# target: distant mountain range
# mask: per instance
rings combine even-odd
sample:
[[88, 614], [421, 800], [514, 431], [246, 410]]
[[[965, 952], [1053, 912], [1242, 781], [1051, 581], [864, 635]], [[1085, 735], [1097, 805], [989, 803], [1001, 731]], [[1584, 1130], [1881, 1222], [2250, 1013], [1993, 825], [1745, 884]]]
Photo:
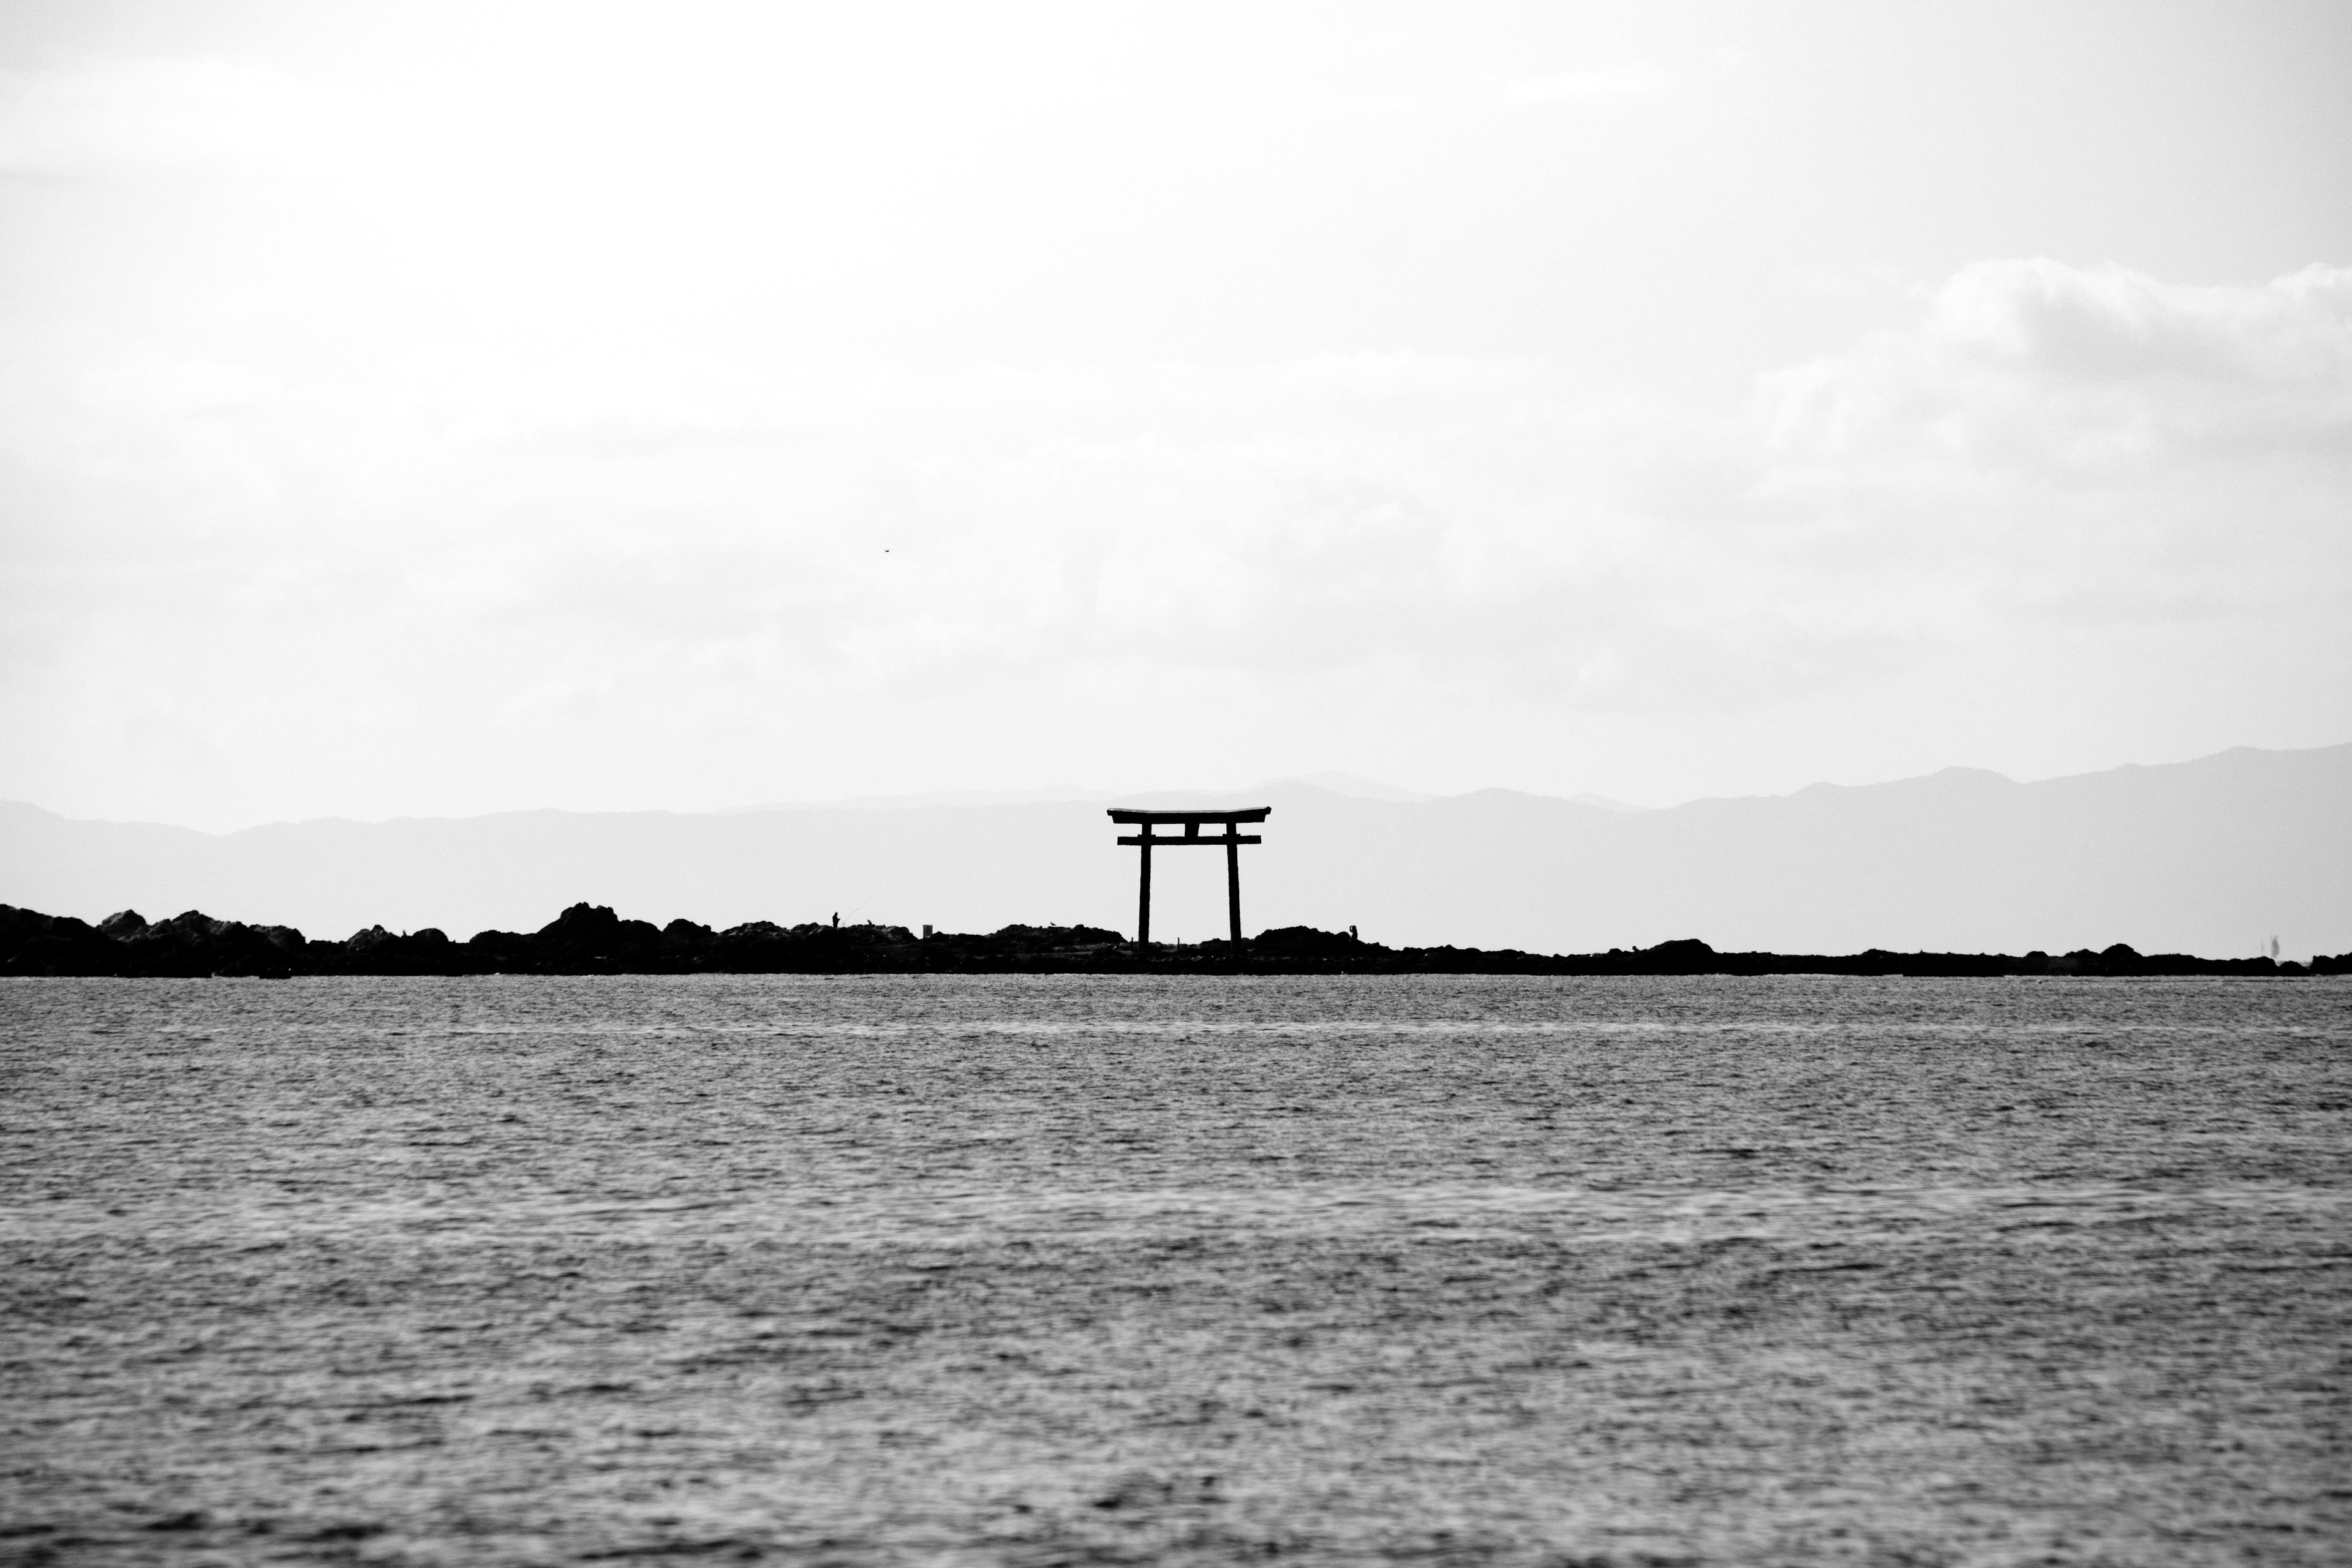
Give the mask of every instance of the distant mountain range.
[[[1245, 925], [1358, 928], [1368, 941], [1585, 952], [1696, 937], [1727, 951], [2064, 952], [2125, 942], [2141, 951], [2250, 957], [2276, 937], [2284, 958], [2352, 948], [2352, 744], [2292, 752], [2239, 749], [2187, 763], [2131, 767], [2025, 784], [1969, 768], [1869, 787], [1815, 785], [1788, 796], [1701, 801], [1650, 811], [1496, 790], [1431, 799], [1344, 777], [1273, 784], [1244, 795], [1132, 796], [1120, 804], [1273, 805], [1264, 845], [1243, 852]], [[0, 902], [95, 920], [130, 907], [154, 920], [187, 910], [339, 937], [362, 927], [534, 930], [583, 900], [658, 923], [681, 916], [710, 925], [829, 919], [985, 932], [1014, 921], [1134, 929], [1135, 853], [1116, 847], [1103, 797], [1075, 789], [1025, 799], [844, 803], [709, 814], [521, 812], [467, 818], [287, 823], [219, 835], [156, 825], [70, 820], [29, 805], [0, 804]], [[1155, 937], [1217, 937], [1224, 929], [1222, 856], [1163, 852], [1155, 858]]]
[[[1113, 791], [1078, 786], [1054, 786], [1021, 791], [971, 791], [862, 796], [814, 802], [778, 801], [753, 806], [729, 808], [729, 814], [765, 811], [826, 809], [905, 809], [923, 806], [1063, 804], [1113, 805], [1130, 798]], [[1268, 781], [1234, 794], [1253, 797], [1290, 785], [1304, 785], [1346, 797], [1403, 804], [1425, 803], [1441, 797], [1337, 770]], [[1598, 795], [1580, 793], [1566, 799], [1614, 811], [1636, 811], [1643, 808]], [[1176, 791], [1186, 799], [1215, 795], [1220, 792]]]

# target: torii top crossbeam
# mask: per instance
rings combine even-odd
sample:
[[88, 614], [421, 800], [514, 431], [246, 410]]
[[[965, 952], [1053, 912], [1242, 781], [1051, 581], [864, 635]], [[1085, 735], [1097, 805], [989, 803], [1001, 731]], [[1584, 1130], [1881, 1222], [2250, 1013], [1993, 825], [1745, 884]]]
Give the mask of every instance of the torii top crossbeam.
[[[1107, 813], [1115, 824], [1136, 826], [1137, 834], [1117, 839], [1119, 845], [1139, 847], [1139, 946], [1149, 945], [1151, 852], [1155, 847], [1223, 846], [1226, 849], [1230, 935], [1237, 954], [1242, 940], [1238, 868], [1238, 847], [1262, 843], [1262, 837], [1239, 833], [1239, 825], [1262, 823], [1271, 813], [1271, 806], [1234, 810], [1148, 810], [1112, 807]], [[1183, 835], [1154, 835], [1154, 826], [1182, 824]], [[1200, 832], [1202, 823], [1223, 824], [1223, 834], [1210, 837]]]

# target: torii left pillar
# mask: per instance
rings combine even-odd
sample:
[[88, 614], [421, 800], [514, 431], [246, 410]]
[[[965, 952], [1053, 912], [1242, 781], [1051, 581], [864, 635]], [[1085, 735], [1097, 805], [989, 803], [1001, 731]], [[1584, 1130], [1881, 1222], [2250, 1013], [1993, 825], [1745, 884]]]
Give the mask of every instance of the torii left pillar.
[[[1118, 844], [1139, 848], [1138, 946], [1146, 948], [1150, 942], [1151, 857], [1154, 847], [1223, 845], [1226, 852], [1230, 938], [1237, 952], [1243, 942], [1239, 883], [1239, 847], [1262, 843], [1262, 837], [1239, 833], [1241, 824], [1261, 824], [1271, 813], [1271, 806], [1231, 811], [1153, 811], [1112, 808], [1107, 813], [1115, 824], [1136, 826], [1137, 835], [1118, 839]], [[1155, 826], [1182, 824], [1183, 835], [1155, 836]], [[1216, 837], [1201, 833], [1202, 823], [1222, 823], [1224, 833]]]

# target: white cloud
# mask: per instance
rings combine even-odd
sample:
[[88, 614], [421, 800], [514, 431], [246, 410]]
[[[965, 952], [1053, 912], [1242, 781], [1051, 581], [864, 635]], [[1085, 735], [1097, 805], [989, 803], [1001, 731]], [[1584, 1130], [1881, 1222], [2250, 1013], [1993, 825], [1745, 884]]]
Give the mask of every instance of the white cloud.
[[1633, 99], [1665, 92], [1674, 83], [1666, 72], [1646, 67], [1627, 67], [1606, 70], [1569, 72], [1516, 80], [1503, 86], [1502, 96], [1506, 102], [1524, 105]]
[[[1933, 293], [1918, 326], [1765, 380], [1752, 418], [1759, 468], [1744, 499], [1756, 514], [1811, 541], [1818, 552], [1867, 563], [1853, 590], [1964, 647], [2134, 636], [2291, 636], [2308, 656], [2352, 605], [2352, 269], [2313, 268], [2255, 288], [2168, 285], [2116, 268], [2078, 268], [2037, 259], [1966, 268]], [[2305, 667], [2296, 679], [2338, 684], [2342, 669]], [[2273, 672], [2248, 668], [2228, 678], [2252, 685]]]
[[2043, 258], [1981, 264], [1964, 269], [1936, 296], [1932, 342], [1948, 350], [1969, 352], [2017, 370], [2078, 384], [2144, 383], [2162, 379], [2211, 386], [2312, 388], [2333, 397], [2340, 413], [2344, 390], [2352, 383], [2352, 269], [2315, 265], [2259, 288], [2168, 285], [2116, 266], [2082, 270]]
[[1904, 669], [2102, 636], [2113, 626], [2313, 626], [2342, 616], [2352, 582], [2352, 355], [2345, 352], [2348, 273], [2316, 268], [2255, 289], [2181, 289], [2113, 270], [2004, 261], [1966, 268], [1930, 295], [1911, 327], [1762, 380], [1746, 409], [1598, 397], [1546, 365], [1408, 355], [1323, 355], [1288, 363], [934, 372], [801, 363], [754, 372], [646, 359], [524, 363], [466, 351], [411, 353], [368, 378], [313, 379], [152, 355], [11, 372], [1, 479], [17, 567], [6, 586], [14, 728], [30, 733], [58, 713], [180, 714], [226, 759], [283, 747], [266, 715], [315, 711], [401, 733], [536, 735], [543, 751], [692, 751], [719, 733], [810, 733], [856, 749], [931, 704], [1028, 704], [1105, 726], [1129, 702], [1193, 725], [1226, 709], [1386, 710], [1405, 728], [1498, 703], [1529, 714], [1744, 713], [1899, 679]]
[[337, 123], [326, 96], [257, 62], [197, 58], [108, 58], [50, 70], [0, 72], [0, 174], [45, 177], [89, 177], [200, 172], [281, 175], [313, 175], [327, 167]]
[[1757, 410], [1772, 468], [1765, 487], [1776, 496], [1872, 488], [1916, 500], [2037, 491], [2045, 506], [2084, 500], [2152, 506], [2192, 481], [2229, 475], [2252, 511], [2277, 514], [2277, 463], [2314, 465], [2334, 502], [2352, 456], [2352, 268], [2313, 268], [2255, 288], [2169, 286], [2118, 268], [2078, 269], [2040, 260], [1980, 264], [1962, 270], [1929, 298], [1926, 320], [1914, 329], [1766, 379]]
[[1381, 119], [1421, 114], [1431, 109], [1431, 101], [1427, 97], [1403, 94], [1385, 94], [1342, 98], [1316, 98], [1300, 100], [1294, 112], [1312, 120]]

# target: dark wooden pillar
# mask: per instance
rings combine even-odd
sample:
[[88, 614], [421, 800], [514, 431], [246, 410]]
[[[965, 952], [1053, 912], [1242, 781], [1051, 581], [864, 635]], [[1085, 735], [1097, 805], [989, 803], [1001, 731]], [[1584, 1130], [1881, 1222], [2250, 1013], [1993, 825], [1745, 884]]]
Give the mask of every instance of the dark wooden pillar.
[[1228, 873], [1229, 914], [1231, 940], [1237, 954], [1243, 940], [1238, 869], [1238, 855], [1239, 842], [1234, 826], [1228, 824], [1225, 845]]
[[1138, 946], [1148, 947], [1150, 940], [1151, 868], [1151, 827], [1147, 824], [1140, 827], [1139, 924]]

